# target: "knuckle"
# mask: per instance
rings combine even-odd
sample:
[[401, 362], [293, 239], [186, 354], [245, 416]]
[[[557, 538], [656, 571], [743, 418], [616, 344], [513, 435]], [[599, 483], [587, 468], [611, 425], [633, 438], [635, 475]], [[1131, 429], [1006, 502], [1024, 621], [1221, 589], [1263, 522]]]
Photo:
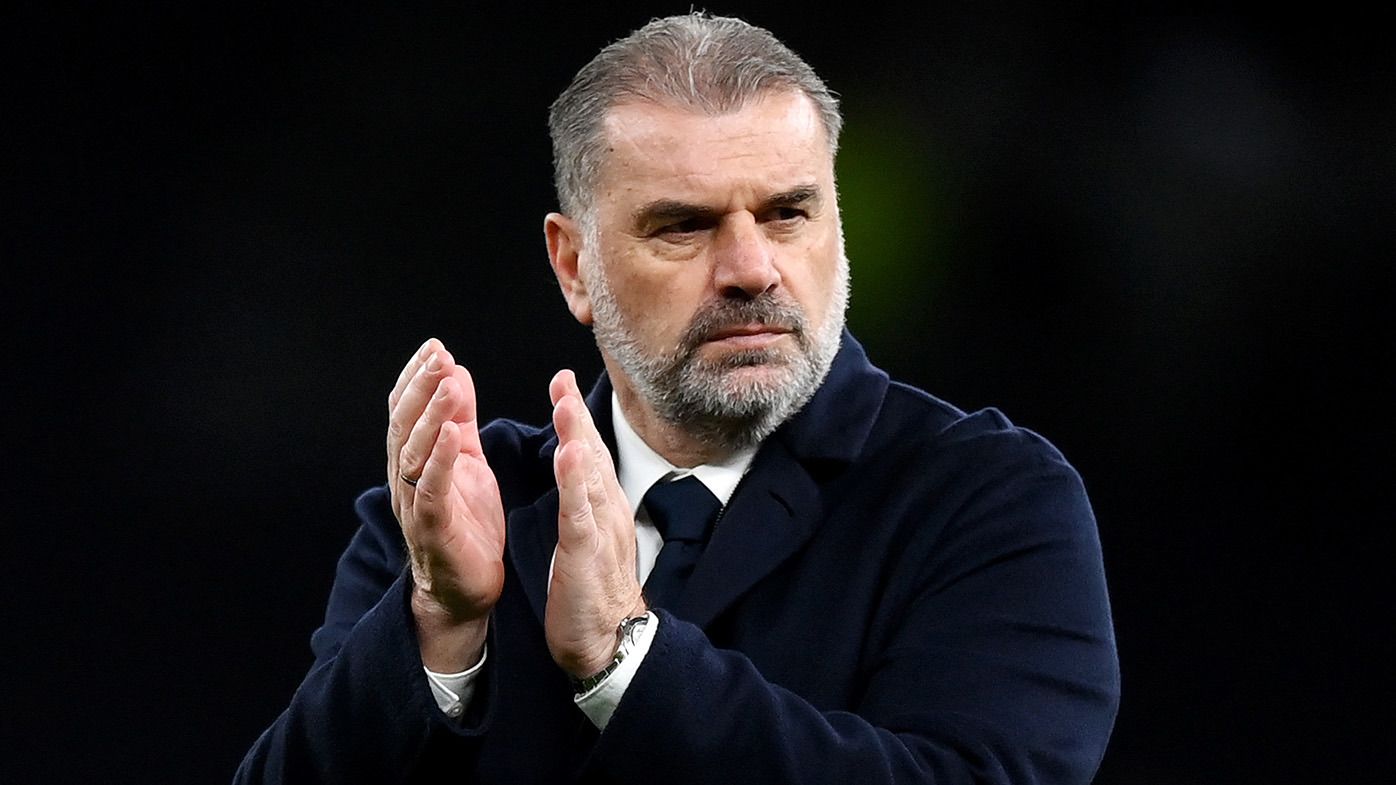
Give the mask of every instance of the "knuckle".
[[427, 384], [434, 374], [430, 371], [426, 364], [422, 364], [412, 375], [409, 383], [420, 388]]
[[570, 509], [565, 512], [565, 514], [569, 520], [576, 524], [585, 524], [591, 522], [593, 518], [593, 509], [589, 503], [582, 502], [575, 505]]

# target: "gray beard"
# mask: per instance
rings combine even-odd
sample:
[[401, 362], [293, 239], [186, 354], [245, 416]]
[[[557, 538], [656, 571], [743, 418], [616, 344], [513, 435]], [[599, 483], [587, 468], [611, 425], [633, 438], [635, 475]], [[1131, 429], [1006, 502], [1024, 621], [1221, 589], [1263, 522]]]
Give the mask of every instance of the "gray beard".
[[[697, 313], [673, 350], [659, 355], [648, 355], [626, 324], [602, 271], [588, 285], [593, 307], [593, 327], [598, 346], [620, 366], [636, 389], [658, 416], [702, 443], [732, 451], [758, 444], [806, 404], [822, 384], [838, 351], [848, 296], [848, 267], [842, 259], [826, 322], [813, 334], [809, 329], [808, 318], [798, 304], [782, 296], [763, 294], [751, 299], [725, 299], [712, 302]], [[703, 344], [723, 328], [752, 323], [775, 326], [789, 331], [796, 344], [795, 350], [753, 349], [732, 353], [715, 360], [704, 360], [698, 353]], [[763, 380], [741, 379], [736, 370], [757, 366], [778, 367], [781, 372]]]

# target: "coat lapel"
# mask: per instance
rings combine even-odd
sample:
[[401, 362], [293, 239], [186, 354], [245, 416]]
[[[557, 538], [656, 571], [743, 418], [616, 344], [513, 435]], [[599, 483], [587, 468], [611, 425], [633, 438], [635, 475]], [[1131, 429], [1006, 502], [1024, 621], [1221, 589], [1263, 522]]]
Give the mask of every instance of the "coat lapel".
[[543, 621], [547, 597], [549, 573], [552, 557], [557, 541], [558, 492], [554, 487], [531, 505], [516, 509], [508, 514], [506, 539], [513, 565], [528, 599], [540, 623]]
[[761, 451], [718, 521], [709, 544], [690, 578], [674, 614], [701, 627], [707, 625], [742, 595], [794, 554], [814, 533], [821, 518], [822, 506], [818, 487], [800, 463], [779, 442], [772, 442]]

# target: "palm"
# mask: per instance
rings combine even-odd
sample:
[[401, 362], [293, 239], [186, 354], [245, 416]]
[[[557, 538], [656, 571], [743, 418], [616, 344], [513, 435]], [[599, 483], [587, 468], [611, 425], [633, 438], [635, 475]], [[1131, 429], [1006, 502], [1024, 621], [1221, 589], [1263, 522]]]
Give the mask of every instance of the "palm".
[[453, 468], [448, 507], [451, 512], [439, 546], [446, 573], [454, 578], [456, 601], [472, 616], [488, 611], [498, 599], [503, 584], [503, 553], [505, 538], [505, 518], [496, 481], [483, 456], [462, 451]]

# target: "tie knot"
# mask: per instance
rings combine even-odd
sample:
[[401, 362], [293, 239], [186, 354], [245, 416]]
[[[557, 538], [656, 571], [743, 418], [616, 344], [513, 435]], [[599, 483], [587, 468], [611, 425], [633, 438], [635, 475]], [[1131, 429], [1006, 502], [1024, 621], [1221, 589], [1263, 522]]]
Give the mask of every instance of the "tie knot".
[[642, 503], [665, 542], [677, 540], [703, 543], [708, 537], [710, 528], [721, 508], [720, 502], [695, 476], [690, 475], [671, 482], [659, 481], [646, 493]]

